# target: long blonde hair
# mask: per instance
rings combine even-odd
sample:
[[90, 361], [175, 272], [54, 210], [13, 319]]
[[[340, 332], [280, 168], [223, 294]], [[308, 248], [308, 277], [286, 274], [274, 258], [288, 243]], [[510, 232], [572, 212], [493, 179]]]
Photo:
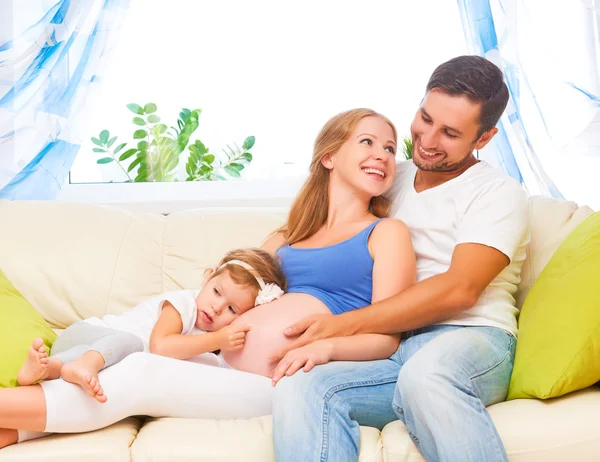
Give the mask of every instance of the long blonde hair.
[[[309, 176], [293, 203], [291, 207], [286, 225], [278, 230], [283, 233], [289, 245], [312, 236], [325, 224], [328, 215], [329, 199], [329, 183], [330, 171], [322, 165], [322, 159], [326, 156], [335, 154], [341, 147], [359, 122], [366, 117], [377, 117], [389, 124], [392, 129], [395, 142], [397, 138], [396, 129], [390, 120], [384, 116], [370, 109], [358, 108], [338, 114], [330, 119], [321, 130], [314, 143], [313, 155], [309, 170]], [[385, 217], [389, 215], [390, 202], [382, 196], [372, 197], [370, 204], [370, 210], [376, 217]]]

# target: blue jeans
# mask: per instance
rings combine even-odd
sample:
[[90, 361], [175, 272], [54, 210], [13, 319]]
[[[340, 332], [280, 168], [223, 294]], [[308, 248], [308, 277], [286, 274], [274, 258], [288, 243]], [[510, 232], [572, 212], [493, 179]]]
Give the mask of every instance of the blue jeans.
[[399, 418], [404, 422], [415, 444], [427, 461], [470, 462], [486, 462], [507, 461], [506, 453], [501, 440], [485, 407], [505, 400], [512, 371], [516, 342], [513, 336], [497, 328], [437, 325], [416, 330], [405, 335], [398, 350], [390, 359], [364, 362], [334, 362], [317, 367], [308, 373], [298, 372], [293, 376], [282, 379], [276, 387], [273, 417], [276, 458], [278, 462], [357, 461], [359, 450], [359, 424], [381, 429], [388, 423]]

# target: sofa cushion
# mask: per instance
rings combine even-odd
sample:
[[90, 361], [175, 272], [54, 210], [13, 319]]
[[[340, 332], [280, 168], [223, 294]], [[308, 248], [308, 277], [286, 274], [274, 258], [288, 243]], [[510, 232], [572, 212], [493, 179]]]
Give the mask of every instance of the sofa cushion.
[[[600, 451], [600, 433], [598, 429], [600, 422], [600, 388], [592, 388], [547, 401], [521, 399], [492, 405], [488, 410], [507, 451], [510, 462], [563, 462], [567, 461], [588, 462], [597, 462]], [[386, 426], [382, 432], [384, 460], [388, 462], [425, 461], [412, 442], [403, 423], [396, 421]]]
[[600, 292], [598, 288], [598, 271], [600, 267], [600, 212], [590, 216], [567, 237], [552, 257], [531, 289], [522, 309], [519, 321], [519, 340], [516, 351], [515, 364], [511, 380], [508, 399], [535, 397], [544, 399], [558, 396], [590, 386], [600, 380]]
[[142, 420], [135, 418], [128, 418], [109, 427], [89, 433], [53, 435], [13, 445], [0, 450], [0, 462], [94, 462], [130, 462], [130, 448], [142, 424]]
[[236, 248], [259, 246], [269, 234], [282, 225], [285, 219], [285, 213], [265, 212], [260, 213], [244, 211], [223, 213], [215, 212], [211, 213], [204, 210], [188, 210], [171, 214], [166, 219], [163, 244], [164, 250], [163, 266], [165, 291], [187, 288], [197, 288], [203, 278], [205, 269], [217, 264], [227, 251]]
[[0, 263], [5, 274], [22, 294], [54, 327], [65, 327], [81, 319], [93, 316], [102, 316], [107, 313], [119, 314], [145, 299], [163, 292], [162, 251], [164, 216], [150, 213], [136, 213], [122, 209], [90, 204], [49, 201], [12, 201], [0, 200], [0, 223], [10, 223], [10, 226], [0, 226]]
[[17, 385], [17, 375], [27, 356], [34, 339], [42, 337], [48, 352], [56, 338], [55, 334], [43, 318], [15, 288], [0, 270], [0, 353], [1, 357], [0, 366], [0, 387], [13, 387]]
[[521, 308], [533, 284], [560, 244], [585, 218], [594, 212], [589, 206], [579, 206], [573, 202], [540, 196], [534, 196], [530, 198], [529, 205], [531, 228], [531, 238], [526, 250], [527, 256], [523, 264], [521, 275], [521, 282], [515, 295], [517, 308]]
[[[230, 462], [275, 462], [272, 435], [272, 420], [271, 416], [244, 420], [221, 420], [179, 419], [167, 418], [152, 420], [145, 424], [134, 443], [131, 452], [133, 462], [176, 462], [180, 461], [211, 462], [225, 461]], [[361, 444], [359, 462], [382, 462], [382, 446], [379, 430], [369, 427], [361, 427]]]

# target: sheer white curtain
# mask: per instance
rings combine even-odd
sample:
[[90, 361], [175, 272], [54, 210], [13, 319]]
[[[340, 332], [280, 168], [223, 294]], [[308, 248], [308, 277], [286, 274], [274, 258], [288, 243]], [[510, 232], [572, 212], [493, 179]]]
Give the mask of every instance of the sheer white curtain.
[[0, 198], [17, 199], [53, 199], [62, 186], [81, 144], [82, 134], [89, 110], [84, 104], [86, 97], [98, 83], [101, 72], [116, 38], [129, 0], [39, 0], [34, 2], [18, 0], [0, 0]]
[[600, 0], [555, 0], [548, 2], [537, 0], [458, 0], [462, 21], [470, 51], [488, 58], [500, 66], [505, 73], [511, 96], [508, 109], [502, 119], [495, 147], [499, 162], [508, 173], [522, 181], [531, 193], [563, 197], [600, 208], [600, 191], [596, 179], [600, 171], [600, 47], [599, 39]]

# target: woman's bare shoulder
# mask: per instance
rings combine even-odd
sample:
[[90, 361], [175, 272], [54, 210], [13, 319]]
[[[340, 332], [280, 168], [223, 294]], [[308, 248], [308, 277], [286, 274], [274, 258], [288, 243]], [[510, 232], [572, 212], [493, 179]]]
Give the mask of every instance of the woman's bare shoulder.
[[378, 223], [373, 231], [373, 236], [377, 238], [377, 239], [381, 238], [385, 239], [391, 237], [405, 237], [411, 233], [407, 225], [401, 220], [394, 218], [387, 218], [382, 220]]
[[262, 243], [261, 248], [266, 251], [273, 255], [274, 255], [277, 249], [278, 249], [286, 243], [285, 233], [282, 231], [277, 231], [272, 234]]

